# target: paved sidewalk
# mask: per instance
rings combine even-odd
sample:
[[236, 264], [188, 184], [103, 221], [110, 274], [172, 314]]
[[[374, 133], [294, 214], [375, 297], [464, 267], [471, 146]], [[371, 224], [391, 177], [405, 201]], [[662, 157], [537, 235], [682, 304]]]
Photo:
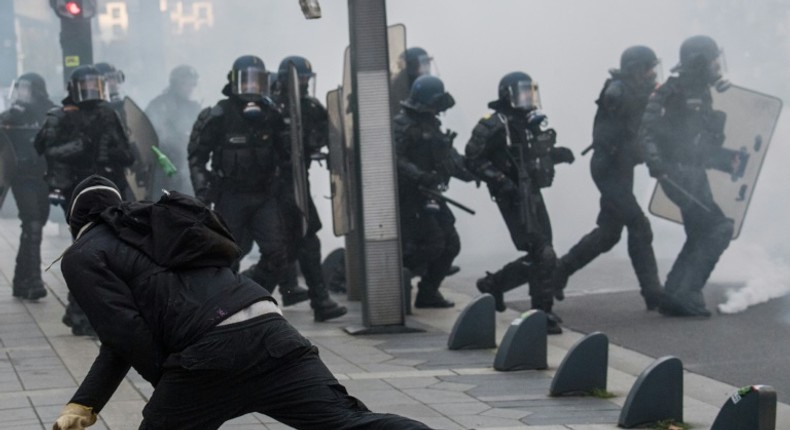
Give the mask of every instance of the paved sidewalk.
[[[568, 350], [583, 335], [568, 330], [562, 335], [549, 337], [549, 371], [496, 372], [491, 368], [496, 350], [450, 351], [446, 349], [447, 335], [461, 309], [471, 298], [468, 287], [459, 284], [463, 279], [449, 278], [447, 295], [457, 303], [457, 308], [446, 310], [416, 310], [407, 324], [426, 330], [416, 334], [366, 336], [349, 336], [341, 328], [361, 322], [359, 303], [348, 303], [350, 315], [327, 323], [314, 323], [307, 303], [285, 309], [285, 317], [319, 347], [323, 359], [347, 389], [374, 410], [402, 414], [442, 429], [490, 429], [593, 430], [614, 429], [621, 406], [637, 375], [654, 359], [611, 344], [608, 390], [617, 395], [611, 399], [584, 397], [550, 398], [547, 394], [553, 373]], [[66, 291], [57, 263], [44, 277], [51, 294], [38, 302], [22, 302], [11, 297], [11, 286], [19, 229], [17, 220], [0, 219], [0, 429], [49, 429], [63, 404], [68, 401], [98, 352], [98, 341], [73, 336], [60, 321], [64, 310]], [[696, 429], [708, 428], [723, 403], [737, 388], [693, 373], [685, 372], [684, 419]], [[152, 390], [133, 370], [100, 415], [100, 421], [92, 428], [120, 430], [137, 428], [141, 419], [141, 410]], [[46, 266], [57, 257], [70, 242], [70, 237], [55, 224], [47, 224], [42, 256]], [[251, 414], [228, 422], [222, 429], [289, 429], [261, 414]], [[510, 311], [497, 315], [497, 338], [501, 338], [517, 313]], [[790, 406], [779, 404], [777, 428], [790, 428]]]

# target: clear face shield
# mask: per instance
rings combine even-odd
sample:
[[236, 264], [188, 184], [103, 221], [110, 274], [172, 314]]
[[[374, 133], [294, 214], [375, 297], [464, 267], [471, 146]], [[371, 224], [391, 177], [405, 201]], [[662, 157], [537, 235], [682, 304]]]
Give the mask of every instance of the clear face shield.
[[511, 86], [510, 90], [511, 94], [511, 105], [515, 108], [529, 111], [541, 108], [539, 92], [538, 86], [531, 81], [519, 81], [515, 86]]
[[77, 103], [94, 100], [106, 100], [105, 91], [106, 86], [101, 75], [86, 75], [71, 83], [73, 87], [71, 95]]
[[314, 72], [309, 74], [299, 74], [298, 78], [299, 80], [300, 90], [302, 97], [306, 96], [315, 97], [316, 85], [316, 75]]
[[231, 84], [232, 93], [246, 99], [258, 100], [260, 97], [269, 96], [269, 73], [260, 68], [247, 68], [234, 71]]
[[431, 75], [436, 75], [438, 70], [435, 70], [433, 58], [427, 55], [420, 55], [418, 58], [418, 71], [417, 69], [418, 76]]
[[15, 82], [10, 98], [10, 103], [12, 104], [16, 103], [29, 104], [33, 102], [33, 91], [31, 82], [24, 80], [20, 80]]
[[125, 81], [125, 77], [121, 71], [116, 71], [114, 72], [106, 73], [104, 76], [105, 89], [104, 92], [110, 101], [120, 98], [121, 91], [120, 88], [121, 84]]

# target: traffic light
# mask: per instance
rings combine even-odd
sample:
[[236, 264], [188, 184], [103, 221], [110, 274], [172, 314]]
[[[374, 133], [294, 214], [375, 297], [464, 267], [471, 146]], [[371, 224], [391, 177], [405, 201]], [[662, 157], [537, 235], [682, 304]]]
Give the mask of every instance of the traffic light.
[[95, 16], [97, 7], [96, 4], [96, 0], [50, 0], [50, 5], [59, 17], [65, 19], [89, 19]]

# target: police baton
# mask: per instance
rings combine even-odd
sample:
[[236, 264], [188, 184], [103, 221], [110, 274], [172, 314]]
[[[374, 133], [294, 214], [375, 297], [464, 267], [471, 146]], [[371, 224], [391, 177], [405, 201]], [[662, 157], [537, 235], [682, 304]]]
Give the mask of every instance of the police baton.
[[441, 192], [427, 188], [423, 186], [419, 186], [419, 190], [425, 193], [437, 198], [450, 204], [472, 215], [477, 213], [472, 209], [448, 197], [444, 196]]
[[662, 182], [670, 184], [674, 188], [686, 197], [691, 201], [706, 211], [712, 213], [711, 209], [692, 194], [676, 182], [668, 177], [667, 175], [663, 175], [658, 179]]

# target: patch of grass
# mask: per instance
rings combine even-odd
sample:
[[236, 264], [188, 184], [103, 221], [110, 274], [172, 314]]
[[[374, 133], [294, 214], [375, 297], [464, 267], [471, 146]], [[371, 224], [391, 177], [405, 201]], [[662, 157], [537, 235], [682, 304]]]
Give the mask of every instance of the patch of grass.
[[603, 399], [607, 399], [611, 398], [616, 397], [616, 395], [604, 389], [594, 389], [587, 394], [590, 395], [590, 396]]

